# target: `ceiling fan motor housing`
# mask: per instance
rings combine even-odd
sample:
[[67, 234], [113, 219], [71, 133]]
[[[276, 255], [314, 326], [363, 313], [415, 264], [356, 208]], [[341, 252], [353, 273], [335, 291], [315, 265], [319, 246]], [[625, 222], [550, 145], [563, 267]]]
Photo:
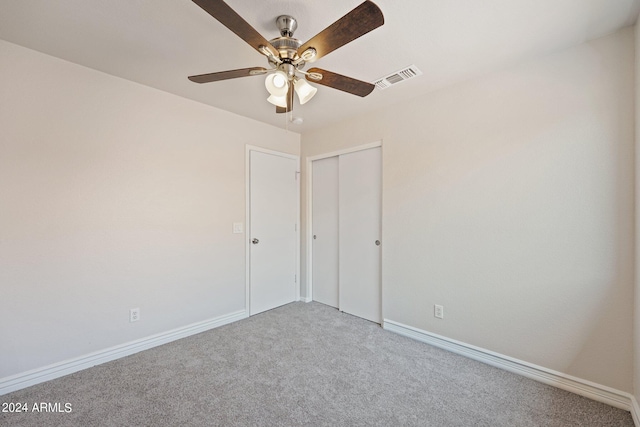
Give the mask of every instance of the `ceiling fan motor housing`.
[[[301, 69], [305, 65], [304, 61], [299, 60], [298, 49], [302, 44], [299, 40], [291, 37], [283, 37], [285, 36], [269, 40], [270, 44], [279, 52], [279, 57], [283, 63], [291, 63], [295, 61], [297, 69]], [[277, 64], [269, 58], [270, 64], [277, 67]]]
[[[285, 64], [290, 64], [295, 62], [295, 68], [300, 69], [306, 64], [301, 60], [297, 50], [303, 44], [297, 39], [292, 37], [294, 32], [297, 28], [297, 20], [293, 17], [289, 15], [282, 15], [276, 18], [276, 24], [280, 31], [281, 36], [270, 40], [269, 43], [278, 51], [280, 60]], [[269, 59], [270, 64], [277, 67], [279, 65], [270, 58]]]

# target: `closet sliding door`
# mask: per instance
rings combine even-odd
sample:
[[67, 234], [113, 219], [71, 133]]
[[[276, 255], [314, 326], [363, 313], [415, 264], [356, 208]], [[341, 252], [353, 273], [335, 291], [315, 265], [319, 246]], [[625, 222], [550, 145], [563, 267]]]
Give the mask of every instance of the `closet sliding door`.
[[381, 323], [381, 255], [381, 149], [378, 147], [339, 156], [339, 302], [340, 310], [377, 323]]
[[312, 207], [313, 229], [312, 272], [313, 294], [314, 300], [333, 307], [338, 308], [338, 282], [339, 278], [338, 239], [338, 157], [331, 157], [317, 160], [312, 163], [312, 188], [313, 200]]
[[312, 162], [312, 214], [313, 232], [312, 279], [314, 300], [338, 308], [342, 311], [379, 323], [381, 320], [381, 147], [376, 147], [318, 160]]

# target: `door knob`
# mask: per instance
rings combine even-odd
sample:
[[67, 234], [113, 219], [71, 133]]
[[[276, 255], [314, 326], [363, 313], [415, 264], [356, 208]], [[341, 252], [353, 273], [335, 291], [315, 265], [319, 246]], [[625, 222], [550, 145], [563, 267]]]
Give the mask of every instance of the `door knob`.
[[253, 238], [252, 241], [253, 244], [257, 244], [259, 243], [259, 239], [255, 238]]
[[376, 240], [375, 242], [376, 246], [380, 246], [381, 243], [380, 240]]
[[313, 238], [314, 239], [318, 238], [317, 237], [314, 233]]

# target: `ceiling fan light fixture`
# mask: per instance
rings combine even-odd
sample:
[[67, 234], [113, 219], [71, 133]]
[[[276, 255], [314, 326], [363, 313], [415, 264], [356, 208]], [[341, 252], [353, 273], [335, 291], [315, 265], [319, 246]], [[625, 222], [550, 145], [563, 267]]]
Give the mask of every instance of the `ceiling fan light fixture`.
[[276, 106], [284, 108], [287, 108], [287, 104], [286, 95], [280, 96], [270, 95], [267, 99], [267, 101]]
[[299, 99], [301, 105], [303, 105], [313, 98], [317, 91], [317, 89], [302, 79], [296, 79], [294, 83], [294, 89]]
[[284, 97], [288, 90], [288, 76], [284, 72], [280, 71], [276, 71], [276, 72], [267, 76], [265, 80], [265, 86], [268, 91], [272, 96], [279, 97]]

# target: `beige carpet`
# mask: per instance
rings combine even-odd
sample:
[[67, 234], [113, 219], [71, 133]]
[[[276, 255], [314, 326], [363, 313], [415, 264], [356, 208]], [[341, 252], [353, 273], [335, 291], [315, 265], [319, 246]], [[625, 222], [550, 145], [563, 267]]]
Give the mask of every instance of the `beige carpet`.
[[317, 303], [294, 303], [248, 319], [0, 397], [0, 402], [55, 403], [64, 411], [66, 402], [71, 405], [71, 412], [0, 413], [0, 426], [336, 426], [599, 426], [634, 426], [629, 413], [412, 340], [383, 330], [379, 326]]

